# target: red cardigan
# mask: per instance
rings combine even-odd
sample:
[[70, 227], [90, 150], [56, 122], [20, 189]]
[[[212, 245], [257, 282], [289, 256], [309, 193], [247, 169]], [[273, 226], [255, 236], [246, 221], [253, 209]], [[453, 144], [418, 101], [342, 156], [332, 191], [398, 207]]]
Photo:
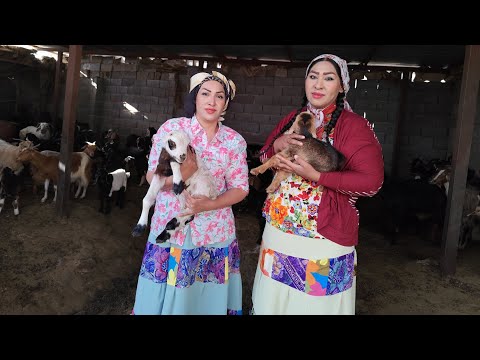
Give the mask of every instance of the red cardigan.
[[[344, 246], [354, 246], [358, 244], [359, 213], [355, 206], [355, 202], [359, 196], [373, 196], [380, 190], [384, 179], [384, 164], [381, 146], [369, 122], [364, 118], [350, 111], [343, 110], [334, 129], [334, 147], [346, 157], [346, 162], [341, 171], [324, 173], [321, 174], [317, 184], [324, 186], [321, 202], [318, 208], [317, 231], [322, 235], [332, 241]], [[272, 140], [297, 112], [293, 111], [282, 119], [266, 140], [267, 145]], [[274, 155], [273, 145], [265, 154], [268, 159]]]

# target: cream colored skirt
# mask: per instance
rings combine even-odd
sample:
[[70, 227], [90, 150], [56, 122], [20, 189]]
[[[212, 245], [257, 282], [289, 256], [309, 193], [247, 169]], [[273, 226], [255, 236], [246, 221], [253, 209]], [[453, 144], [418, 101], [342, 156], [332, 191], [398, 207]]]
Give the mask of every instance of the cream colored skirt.
[[251, 314], [262, 315], [355, 315], [355, 299], [356, 281], [355, 270], [357, 258], [355, 248], [342, 246], [324, 238], [309, 238], [292, 234], [288, 234], [267, 223], [265, 227], [252, 293], [253, 308]]

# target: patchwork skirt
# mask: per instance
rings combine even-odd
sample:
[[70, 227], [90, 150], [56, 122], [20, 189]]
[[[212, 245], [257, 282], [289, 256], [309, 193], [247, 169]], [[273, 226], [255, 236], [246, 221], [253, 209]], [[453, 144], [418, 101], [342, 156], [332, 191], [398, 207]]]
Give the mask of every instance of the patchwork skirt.
[[242, 284], [240, 272], [240, 252], [237, 240], [203, 247], [197, 247], [193, 245], [188, 231], [183, 246], [174, 245], [169, 243], [155, 244], [155, 236], [151, 234], [147, 243], [138, 279], [135, 302], [132, 314], [139, 315], [242, 315]]
[[351, 315], [355, 314], [356, 266], [356, 252], [354, 247], [347, 247], [339, 245], [323, 237], [319, 238], [312, 238], [286, 233], [271, 225], [267, 222], [263, 235], [263, 239], [252, 292], [253, 314], [266, 315], [294, 314], [299, 315], [332, 315], [336, 314]]

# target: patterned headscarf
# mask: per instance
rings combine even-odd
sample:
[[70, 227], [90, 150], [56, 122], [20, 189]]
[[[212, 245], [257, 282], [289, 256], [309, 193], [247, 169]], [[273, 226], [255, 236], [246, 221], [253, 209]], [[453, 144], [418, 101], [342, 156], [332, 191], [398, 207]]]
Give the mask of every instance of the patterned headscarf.
[[320, 59], [325, 58], [333, 60], [338, 65], [340, 69], [343, 88], [345, 95], [344, 102], [346, 110], [352, 111], [351, 107], [346, 100], [346, 96], [349, 89], [350, 76], [349, 75], [347, 62], [343, 59], [342, 59], [335, 55], [329, 54], [322, 54], [313, 59], [308, 66], [306, 70], [305, 78], [307, 77], [310, 70], [313, 64]]
[[190, 88], [189, 93], [198, 86], [203, 84], [204, 82], [212, 80], [220, 82], [223, 85], [226, 92], [226, 99], [225, 106], [221, 115], [224, 115], [228, 106], [230, 100], [232, 100], [235, 96], [236, 91], [236, 87], [233, 81], [228, 79], [222, 74], [216, 71], [212, 71], [212, 73], [203, 72], [193, 75], [190, 80]]

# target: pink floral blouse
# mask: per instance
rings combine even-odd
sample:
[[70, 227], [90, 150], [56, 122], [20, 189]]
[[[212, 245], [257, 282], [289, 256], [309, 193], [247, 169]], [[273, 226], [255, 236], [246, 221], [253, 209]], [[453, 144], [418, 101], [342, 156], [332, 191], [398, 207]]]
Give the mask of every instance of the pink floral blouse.
[[[206, 166], [214, 176], [219, 194], [233, 188], [239, 188], [248, 193], [249, 189], [248, 180], [248, 168], [246, 160], [246, 142], [242, 136], [234, 130], [224, 125], [220, 121], [218, 130], [212, 141], [208, 144], [206, 133], [195, 117], [189, 118], [184, 117], [171, 119], [164, 123], [153, 137], [153, 143], [149, 158], [149, 171], [154, 171], [163, 145], [162, 141], [170, 131], [182, 129], [188, 134], [191, 140], [191, 144], [196, 153], [200, 155]], [[193, 221], [181, 231], [177, 231], [168, 241], [183, 246], [187, 231], [191, 231], [192, 243], [197, 246], [205, 246], [211, 244], [224, 242], [233, 239], [236, 235], [234, 217], [231, 207], [197, 213]], [[160, 191], [156, 199], [155, 210], [151, 220], [151, 231], [156, 237], [163, 231], [168, 221], [180, 213], [180, 203], [173, 191]]]

